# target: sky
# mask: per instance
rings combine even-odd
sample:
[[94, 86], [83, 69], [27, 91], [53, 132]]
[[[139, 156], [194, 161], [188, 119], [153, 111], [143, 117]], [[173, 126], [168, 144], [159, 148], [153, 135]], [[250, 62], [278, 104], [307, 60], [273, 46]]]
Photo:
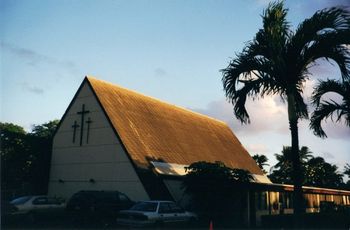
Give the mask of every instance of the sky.
[[[0, 35], [1, 41], [0, 64], [1, 77], [0, 86], [1, 97], [0, 104], [0, 114], [1, 122], [9, 122], [22, 126], [29, 132], [33, 126], [61, 118], [85, 76], [90, 75], [165, 101], [218, 119], [227, 123], [251, 155], [264, 153], [269, 159], [270, 167], [276, 163], [274, 154], [281, 152], [283, 146], [291, 145], [286, 106], [278, 97], [269, 97], [256, 101], [248, 101], [247, 106], [251, 119], [251, 124], [243, 125], [234, 117], [232, 107], [226, 100], [221, 81], [222, 76], [220, 72], [237, 53], [241, 52], [245, 44], [252, 39], [262, 24], [261, 16], [270, 1], [262, 0], [113, 0], [30, 0], [0, 0]], [[320, 156], [337, 165], [341, 171], [346, 163], [350, 163], [350, 129], [343, 124], [335, 124], [329, 120], [324, 125], [328, 138], [322, 139], [314, 136], [308, 127], [308, 121], [300, 121], [299, 126], [300, 146], [308, 146], [315, 156]], [[287, 18], [294, 30], [302, 20], [313, 15], [317, 10], [336, 5], [350, 6], [348, 0], [286, 0], [285, 5], [289, 10]], [[318, 79], [340, 78], [340, 74], [336, 65], [321, 61], [312, 70], [312, 75], [305, 86], [305, 99], [307, 102]]]

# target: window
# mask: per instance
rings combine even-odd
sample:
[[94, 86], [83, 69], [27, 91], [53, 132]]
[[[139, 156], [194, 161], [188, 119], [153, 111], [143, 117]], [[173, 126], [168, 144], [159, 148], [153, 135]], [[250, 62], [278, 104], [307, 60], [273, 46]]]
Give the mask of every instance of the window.
[[129, 200], [127, 196], [123, 194], [119, 194], [119, 200], [122, 202], [129, 202]]
[[319, 208], [319, 206], [318, 195], [316, 194], [304, 194], [304, 197], [306, 201], [306, 207], [309, 208]]
[[279, 208], [279, 192], [275, 192], [271, 191], [267, 194], [269, 194], [270, 204], [273, 210], [278, 210]]
[[334, 195], [333, 197], [335, 204], [339, 205], [343, 204], [343, 197], [340, 195]]
[[60, 200], [59, 200], [55, 198], [48, 198], [47, 201], [48, 204], [61, 204]]
[[131, 208], [131, 210], [142, 211], [152, 212], [156, 212], [158, 204], [154, 202], [140, 202], [136, 204]]
[[292, 194], [291, 192], [279, 192], [279, 201], [281, 204], [281, 208], [284, 209], [291, 209], [293, 208], [292, 201], [293, 201]]
[[29, 196], [23, 196], [25, 197], [20, 197], [15, 199], [11, 201], [11, 204], [16, 205], [20, 205], [25, 203], [31, 199], [31, 197]]
[[38, 205], [43, 205], [48, 203], [48, 199], [45, 197], [39, 197], [33, 200], [33, 204]]
[[160, 213], [170, 213], [172, 211], [169, 205], [169, 203], [162, 203], [164, 202], [160, 203], [159, 212]]
[[256, 195], [256, 204], [257, 210], [267, 210], [267, 192], [257, 192]]
[[172, 212], [177, 213], [181, 213], [185, 211], [180, 207], [178, 206], [174, 203], [169, 203], [170, 208]]

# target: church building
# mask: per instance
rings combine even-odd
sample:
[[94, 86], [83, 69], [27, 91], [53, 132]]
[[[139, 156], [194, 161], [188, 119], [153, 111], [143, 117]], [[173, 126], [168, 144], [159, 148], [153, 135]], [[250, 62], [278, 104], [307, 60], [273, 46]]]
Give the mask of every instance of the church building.
[[261, 180], [268, 180], [228, 126], [223, 122], [195, 112], [163, 102], [159, 100], [122, 88], [113, 84], [90, 77], [86, 77], [81, 85], [62, 118], [54, 138], [49, 187], [49, 194], [68, 198], [74, 193], [80, 190], [119, 190], [135, 200], [162, 199], [176, 199], [181, 197], [181, 182], [175, 178], [185, 174], [184, 167], [198, 161], [205, 161], [209, 162], [222, 161], [227, 167], [245, 169]]
[[[246, 221], [252, 226], [261, 222], [261, 216], [293, 212], [292, 197], [293, 185], [273, 184], [264, 174], [228, 126], [223, 122], [195, 112], [176, 106], [161, 101], [92, 77], [85, 77], [82, 83], [63, 116], [54, 136], [49, 185], [49, 195], [62, 197], [67, 199], [80, 190], [117, 190], [126, 194], [135, 201], [156, 199], [173, 200], [181, 204], [187, 202], [182, 189], [182, 178], [186, 173], [185, 167], [192, 163], [200, 161], [213, 162], [219, 161], [231, 168], [236, 168], [248, 170], [254, 179], [247, 198], [244, 213]], [[331, 202], [337, 205], [350, 205], [350, 191], [310, 187], [303, 186], [303, 190], [308, 212], [320, 212], [323, 203]]]

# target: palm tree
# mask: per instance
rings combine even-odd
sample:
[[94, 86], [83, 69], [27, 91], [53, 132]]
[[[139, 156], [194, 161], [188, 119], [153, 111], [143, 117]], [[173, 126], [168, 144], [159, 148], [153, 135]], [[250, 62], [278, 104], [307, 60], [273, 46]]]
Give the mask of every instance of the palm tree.
[[252, 157], [256, 162], [257, 164], [264, 173], [266, 173], [265, 169], [264, 171], [264, 166], [270, 165], [267, 163], [268, 159], [265, 155], [254, 154], [256, 155], [253, 155]]
[[[293, 160], [293, 155], [292, 150], [290, 146], [283, 146], [283, 148], [281, 152], [283, 154], [277, 154], [276, 152], [275, 156], [278, 162], [274, 167], [284, 167], [284, 165], [291, 165]], [[312, 153], [307, 146], [302, 146], [300, 150], [299, 151], [299, 158], [301, 163], [304, 164], [308, 159], [312, 157]]]
[[[292, 169], [293, 155], [292, 150], [290, 146], [283, 146], [283, 148], [280, 155], [276, 153], [275, 156], [277, 161], [276, 165], [272, 166], [270, 177], [273, 182], [285, 184], [292, 183], [291, 172], [292, 174]], [[305, 170], [305, 165], [307, 161], [311, 158], [312, 158], [312, 153], [307, 146], [302, 146], [299, 152], [299, 156], [301, 165], [301, 171], [304, 172]]]
[[[333, 120], [332, 118], [335, 113], [337, 115], [336, 122], [339, 122], [343, 116], [345, 119], [345, 124], [350, 127], [350, 82], [346, 82], [346, 81], [342, 83], [338, 81], [334, 80], [329, 80], [325, 81], [321, 81], [315, 88], [312, 98], [313, 103], [317, 106], [315, 111], [313, 113], [311, 118], [310, 127], [313, 131], [315, 135], [322, 137], [328, 137], [324, 131], [321, 126], [321, 121], [329, 117]], [[342, 98], [342, 103], [340, 104], [331, 99], [321, 102], [321, 97], [330, 92], [338, 93]]]
[[338, 64], [343, 79], [350, 79], [350, 54], [345, 44], [350, 44], [350, 14], [347, 10], [335, 7], [316, 12], [312, 17], [302, 22], [295, 32], [291, 31], [289, 24], [286, 19], [287, 11], [284, 7], [282, 2], [276, 2], [270, 4], [263, 14], [263, 28], [258, 31], [254, 39], [248, 43], [241, 53], [237, 54], [225, 69], [221, 70], [223, 75], [222, 80], [227, 99], [234, 105], [234, 115], [243, 123], [249, 123], [250, 119], [245, 107], [247, 96], [254, 99], [270, 95], [279, 95], [283, 101], [287, 102], [289, 126], [291, 133], [291, 146], [293, 154], [293, 176], [295, 213], [299, 214], [303, 212], [302, 203], [302, 186], [303, 176], [300, 172], [300, 166], [298, 128], [298, 119], [308, 118], [307, 107], [303, 99], [304, 83], [309, 79], [311, 66], [320, 58], [332, 59]]

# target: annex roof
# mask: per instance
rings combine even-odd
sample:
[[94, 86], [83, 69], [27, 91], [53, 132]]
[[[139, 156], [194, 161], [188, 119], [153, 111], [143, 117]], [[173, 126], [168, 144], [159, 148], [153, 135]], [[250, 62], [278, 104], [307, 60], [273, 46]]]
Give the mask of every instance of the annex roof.
[[146, 168], [150, 165], [150, 161], [154, 161], [184, 165], [188, 165], [194, 162], [201, 161], [213, 162], [218, 161], [222, 161], [227, 167], [245, 169], [254, 174], [263, 174], [258, 166], [227, 125], [223, 122], [195, 112], [176, 106], [161, 101], [95, 78], [89, 77], [85, 78], [93, 90], [116, 132], [117, 132], [127, 151], [133, 161], [137, 166]]

